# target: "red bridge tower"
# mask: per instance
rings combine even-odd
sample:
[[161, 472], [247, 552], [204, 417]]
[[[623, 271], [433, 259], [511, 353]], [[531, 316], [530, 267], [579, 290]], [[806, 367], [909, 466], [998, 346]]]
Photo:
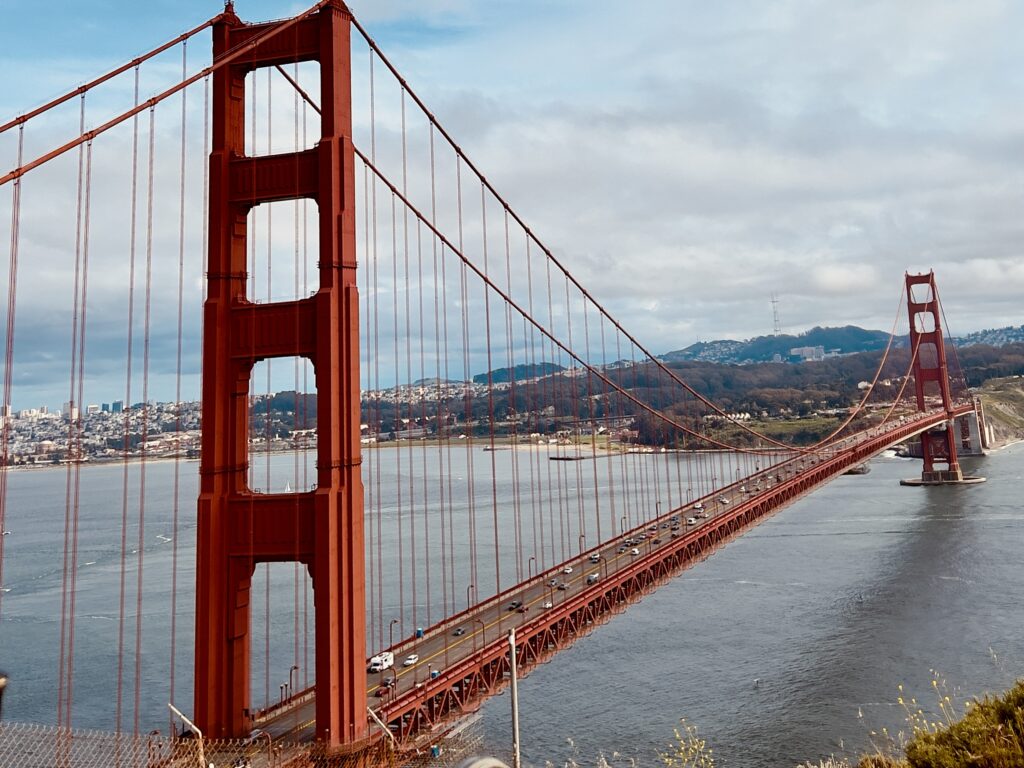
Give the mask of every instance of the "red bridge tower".
[[[198, 505], [195, 720], [209, 738], [246, 736], [250, 728], [250, 582], [256, 563], [300, 561], [311, 573], [315, 604], [316, 737], [329, 748], [355, 747], [368, 738], [365, 684], [365, 584], [362, 487], [360, 478], [358, 310], [356, 275], [350, 45], [351, 15], [341, 0], [331, 0], [301, 20], [243, 25], [230, 5], [213, 30], [214, 62], [229, 52], [249, 47], [248, 53], [214, 72], [212, 151], [210, 158], [208, 296], [204, 309], [201, 487]], [[255, 494], [247, 487], [249, 386], [255, 362], [284, 356], [306, 356], [314, 366], [317, 397], [317, 462], [315, 491], [296, 494]], [[258, 204], [300, 198], [314, 199], [319, 209], [319, 287], [313, 297], [289, 302], [254, 304], [246, 294], [247, 214]], [[304, 61], [320, 62], [321, 140], [311, 150], [257, 157], [245, 156], [245, 76], [256, 69]]]
[[[940, 308], [933, 271], [926, 274], [914, 275], [907, 273], [906, 278], [911, 353], [915, 355], [913, 365], [917, 406], [919, 411], [929, 410], [926, 404], [926, 397], [938, 397], [949, 418], [943, 428], [923, 432], [920, 436], [924, 466], [919, 484], [938, 484], [963, 482], [964, 478], [958, 461], [956, 430], [943, 335], [940, 320]], [[935, 463], [945, 464], [945, 469], [935, 469]], [[920, 288], [915, 295], [915, 287]]]

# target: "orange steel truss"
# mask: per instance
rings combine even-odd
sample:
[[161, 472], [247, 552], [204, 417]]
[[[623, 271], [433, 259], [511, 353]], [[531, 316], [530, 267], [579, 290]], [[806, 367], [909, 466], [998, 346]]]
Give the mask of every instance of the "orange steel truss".
[[[243, 24], [230, 5], [213, 30], [214, 60], [248, 46], [249, 52], [214, 73], [209, 227], [208, 296], [204, 307], [201, 487], [198, 505], [195, 720], [209, 738], [246, 736], [251, 726], [250, 675], [250, 582], [257, 562], [302, 562], [312, 575], [315, 605], [316, 738], [329, 748], [357, 747], [368, 738], [365, 684], [365, 572], [359, 430], [359, 368], [351, 95], [350, 12], [340, 0], [330, 0], [299, 21]], [[296, 494], [254, 494], [247, 485], [249, 381], [256, 361], [301, 355], [313, 363], [317, 396], [317, 459], [315, 491]], [[297, 301], [255, 304], [246, 297], [247, 214], [260, 203], [301, 198], [314, 199], [319, 209], [319, 288], [313, 296]], [[321, 139], [312, 150], [259, 157], [245, 156], [245, 77], [256, 69], [305, 61], [320, 62]], [[277, 25], [288, 26], [278, 34], [265, 34]]]

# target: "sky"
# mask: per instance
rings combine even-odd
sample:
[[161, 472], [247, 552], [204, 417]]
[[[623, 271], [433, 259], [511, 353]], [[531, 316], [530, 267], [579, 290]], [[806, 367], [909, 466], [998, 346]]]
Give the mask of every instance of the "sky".
[[[1019, 43], [1024, 6], [1011, 0], [864, 2], [825, 0], [758, 2], [552, 0], [364, 0], [350, 3], [355, 14], [451, 134], [526, 222], [603, 304], [649, 348], [658, 353], [717, 338], [744, 339], [773, 332], [771, 295], [775, 294], [782, 331], [794, 334], [817, 325], [855, 325], [889, 331], [899, 302], [904, 272], [935, 270], [951, 334], [1024, 323], [1024, 215], [1024, 48]], [[9, 118], [192, 27], [221, 10], [217, 1], [69, 2], [51, 15], [29, 0], [0, 0], [0, 118]], [[248, 22], [290, 16], [306, 6], [279, 0], [238, 0], [235, 11]], [[32, 269], [21, 270], [18, 327], [32, 329]], [[152, 365], [167, 367], [169, 345], [155, 344]], [[90, 363], [102, 378], [102, 354], [92, 354]], [[9, 216], [8, 199], [0, 197], [0, 215]]]

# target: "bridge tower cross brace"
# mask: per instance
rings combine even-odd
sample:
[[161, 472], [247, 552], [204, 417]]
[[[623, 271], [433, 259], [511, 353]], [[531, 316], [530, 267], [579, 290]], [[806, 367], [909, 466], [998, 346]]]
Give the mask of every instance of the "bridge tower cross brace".
[[[368, 739], [365, 682], [365, 581], [362, 484], [360, 476], [358, 306], [355, 241], [355, 184], [351, 105], [351, 15], [342, 0], [330, 0], [316, 12], [297, 21], [243, 24], [230, 6], [213, 28], [213, 60], [248, 46], [248, 53], [213, 73], [212, 152], [210, 156], [208, 294], [204, 307], [202, 437], [198, 518], [195, 684], [195, 721], [212, 739], [246, 736], [252, 725], [250, 679], [250, 581], [257, 562], [301, 562], [309, 569], [314, 590], [316, 737], [331, 750], [357, 748]], [[293, 494], [256, 494], [247, 486], [249, 395], [253, 365], [260, 360], [296, 356], [308, 358], [314, 367], [317, 398], [317, 458], [315, 490]], [[256, 304], [246, 295], [247, 215], [259, 203], [309, 198], [318, 205], [318, 289], [311, 297], [294, 301]], [[310, 150], [256, 157], [245, 156], [245, 77], [256, 69], [305, 61], [320, 63], [321, 140]]]
[[[913, 366], [917, 407], [919, 411], [927, 410], [925, 397], [936, 389], [926, 385], [935, 384], [948, 417], [944, 430], [922, 432], [921, 437], [923, 463], [922, 482], [958, 482], [964, 480], [957, 456], [957, 440], [944, 342], [940, 318], [940, 307], [933, 271], [926, 274], [913, 275], [907, 272], [906, 280], [911, 352], [917, 351]], [[935, 470], [935, 462], [946, 465], [946, 470]], [[924, 290], [914, 291], [915, 286], [925, 286]]]

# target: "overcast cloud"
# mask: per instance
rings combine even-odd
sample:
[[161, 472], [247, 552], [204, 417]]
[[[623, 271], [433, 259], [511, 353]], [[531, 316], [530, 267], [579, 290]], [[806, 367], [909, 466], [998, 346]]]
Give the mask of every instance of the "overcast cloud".
[[[1020, 44], [1024, 5], [1008, 0], [867, 2], [795, 1], [675, 2], [401, 0], [382, 2], [351, 2], [354, 12], [467, 153], [539, 236], [614, 315], [653, 351], [679, 349], [699, 340], [752, 337], [772, 332], [771, 293], [777, 294], [783, 331], [797, 333], [815, 325], [854, 325], [889, 330], [906, 271], [936, 270], [951, 333], [1024, 323], [1024, 215], [1024, 48]], [[0, 70], [4, 72], [0, 118], [16, 114], [183, 31], [220, 10], [218, 2], [82, 2], [45, 16], [28, 0], [0, 0]], [[304, 6], [268, 0], [238, 0], [236, 10], [246, 21], [289, 16]]]

